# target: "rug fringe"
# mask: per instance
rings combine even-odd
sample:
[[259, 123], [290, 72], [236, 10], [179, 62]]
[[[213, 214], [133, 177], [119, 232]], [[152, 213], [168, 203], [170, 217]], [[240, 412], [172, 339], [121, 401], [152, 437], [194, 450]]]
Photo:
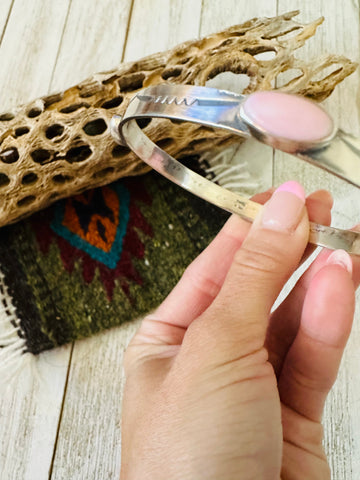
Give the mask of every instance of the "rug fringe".
[[238, 152], [239, 148], [238, 144], [225, 149], [214, 155], [210, 152], [207, 152], [200, 157], [199, 163], [205, 162], [209, 165], [205, 169], [206, 176], [214, 182], [227, 189], [233, 191], [251, 191], [258, 185], [251, 180], [251, 176], [248, 171], [246, 162], [239, 158]]
[[32, 355], [26, 351], [26, 342], [25, 337], [20, 325], [20, 321], [18, 317], [6, 284], [4, 276], [0, 269], [0, 391], [14, 381], [24, 367], [31, 359]]

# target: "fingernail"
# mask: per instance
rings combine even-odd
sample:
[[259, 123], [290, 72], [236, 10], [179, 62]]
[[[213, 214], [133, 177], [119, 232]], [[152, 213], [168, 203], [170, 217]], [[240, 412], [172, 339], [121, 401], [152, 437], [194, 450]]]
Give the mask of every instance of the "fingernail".
[[346, 270], [351, 274], [352, 274], [353, 264], [352, 265], [352, 260], [349, 254], [345, 251], [340, 249], [341, 250], [336, 250], [333, 252], [331, 254], [328, 258], [326, 262], [326, 265], [338, 265], [342, 267]]
[[271, 198], [264, 207], [262, 218], [262, 226], [267, 229], [280, 231], [291, 232], [295, 230], [301, 218], [305, 202], [305, 192], [302, 186], [298, 183], [293, 181], [289, 181], [277, 188]]

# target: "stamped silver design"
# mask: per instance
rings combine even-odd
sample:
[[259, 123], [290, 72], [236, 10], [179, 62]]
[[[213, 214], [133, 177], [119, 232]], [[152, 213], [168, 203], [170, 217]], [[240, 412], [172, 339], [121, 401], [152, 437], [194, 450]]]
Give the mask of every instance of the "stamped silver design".
[[[187, 190], [212, 203], [251, 222], [261, 210], [261, 206], [240, 194], [229, 191], [202, 177], [183, 165], [152, 142], [136, 123], [136, 119], [154, 117], [175, 119], [225, 129], [241, 136], [257, 138], [261, 142], [275, 146], [330, 172], [335, 175], [360, 188], [360, 140], [339, 130], [326, 139], [322, 139], [317, 143], [300, 142], [302, 147], [291, 145], [291, 139], [276, 139], [267, 132], [259, 132], [243, 118], [241, 106], [247, 97], [227, 91], [197, 86], [163, 84], [147, 88], [135, 95], [122, 118], [115, 116], [112, 120], [110, 130], [115, 140], [119, 143], [127, 145], [144, 161], [164, 176]], [[360, 255], [360, 233], [311, 223], [309, 234], [309, 243], [333, 249], [343, 249], [352, 254]]]

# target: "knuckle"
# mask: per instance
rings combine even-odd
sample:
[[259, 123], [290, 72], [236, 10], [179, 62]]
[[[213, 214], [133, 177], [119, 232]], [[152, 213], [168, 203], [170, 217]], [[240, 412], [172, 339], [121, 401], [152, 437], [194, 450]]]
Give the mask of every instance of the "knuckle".
[[234, 258], [234, 264], [243, 270], [265, 274], [281, 271], [286, 269], [287, 265], [286, 257], [281, 246], [274, 244], [269, 245], [269, 243], [261, 239], [254, 239], [254, 240], [243, 245], [242, 248], [237, 251]]
[[316, 392], [325, 395], [329, 392], [335, 380], [336, 379], [329, 376], [322, 377], [321, 375], [311, 374], [307, 371], [303, 371], [300, 367], [293, 363], [287, 365], [287, 373], [292, 382], [296, 387], [297, 389], [312, 392]]
[[218, 293], [221, 287], [221, 283], [215, 279], [205, 274], [203, 269], [196, 268], [194, 264], [192, 264], [184, 271], [183, 277], [188, 283], [192, 285], [194, 289], [202, 295], [205, 295], [211, 299], [214, 299]]

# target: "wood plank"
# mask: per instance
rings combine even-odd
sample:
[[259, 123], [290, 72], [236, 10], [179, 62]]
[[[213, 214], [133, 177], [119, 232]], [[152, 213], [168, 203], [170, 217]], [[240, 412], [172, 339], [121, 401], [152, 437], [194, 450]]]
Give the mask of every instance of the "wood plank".
[[243, 23], [252, 18], [259, 17], [271, 17], [276, 15], [276, 0], [258, 0], [255, 2], [232, 0], [223, 0], [220, 2], [214, 2], [211, 0], [204, 0], [201, 18], [200, 36], [202, 36], [210, 34], [214, 32], [222, 30], [232, 25]]
[[2, 433], [0, 443], [0, 479], [9, 480], [16, 478], [26, 480], [43, 480], [47, 479], [53, 453], [53, 446], [55, 441], [68, 365], [70, 346], [44, 353], [38, 358], [29, 357], [29, 363], [23, 366], [21, 374], [9, 386], [6, 391], [1, 391], [0, 406], [0, 429]]
[[[48, 472], [51, 462], [67, 373], [70, 349], [66, 347], [45, 353], [39, 357], [28, 356], [29, 363], [25, 365], [22, 372], [6, 390], [1, 392], [0, 401], [0, 430], [2, 434], [0, 441], [0, 478], [6, 480], [17, 478], [27, 480], [39, 479], [44, 480], [48, 478]], [[25, 102], [38, 95], [47, 93], [59, 43], [68, 8], [69, 1], [57, 2], [49, 8], [48, 2], [41, 0], [30, 2], [22, 0], [15, 0], [0, 49], [0, 60], [2, 67], [0, 73], [0, 103], [3, 108], [8, 108], [19, 102]], [[5, 12], [5, 2], [1, 2], [1, 15]], [[4, 23], [4, 17], [0, 16], [0, 22]]]
[[104, 0], [100, 2], [91, 1], [86, 3], [85, 9], [83, 0], [72, 0], [57, 59], [56, 66], [53, 73], [51, 87], [52, 91], [62, 90], [67, 87], [77, 84], [97, 72], [109, 70], [115, 67], [121, 62], [132, 0], [124, 0], [117, 2], [110, 0]]
[[6, 28], [10, 13], [12, 8], [13, 0], [2, 0], [0, 4], [0, 39], [3, 37], [5, 29]]
[[136, 322], [132, 322], [85, 340], [76, 342], [73, 354], [69, 381], [53, 467], [52, 480], [62, 480], [66, 478], [77, 480], [88, 478], [100, 479], [104, 478], [115, 479], [119, 478], [120, 470], [120, 437], [121, 403], [123, 387], [122, 367], [123, 355], [127, 345], [135, 332], [137, 326]]
[[0, 83], [1, 87], [0, 96], [0, 103], [2, 111], [15, 105], [20, 104], [47, 93], [61, 38], [70, 0], [49, 3], [45, 0], [38, 0], [30, 2], [26, 0], [15, 0], [0, 50]]
[[184, 41], [198, 37], [199, 27], [199, 22], [201, 10], [201, 0], [175, 0], [170, 2], [167, 0], [135, 0], [132, 15], [124, 59], [126, 61], [130, 61], [138, 59], [150, 54], [168, 49]]
[[[359, 383], [356, 379], [360, 370], [360, 358], [358, 345], [360, 341], [359, 316], [360, 297], [358, 296], [354, 327], [345, 354], [337, 381], [328, 399], [323, 421], [325, 430], [325, 445], [332, 471], [333, 479], [359, 479], [360, 463], [360, 443], [359, 439], [360, 421], [360, 414], [357, 407], [360, 400], [360, 390]], [[302, 58], [314, 58], [326, 53], [337, 53], [346, 55], [356, 61], [360, 60], [359, 49], [349, 49], [349, 45], [359, 45], [359, 12], [357, 2], [345, 0], [340, 3], [335, 0], [320, 0], [312, 2], [302, 2], [300, 20], [310, 21], [322, 15], [326, 18], [316, 35], [296, 54]], [[348, 228], [360, 221], [358, 206], [360, 202], [360, 194], [359, 190], [328, 174], [288, 155], [276, 153], [274, 175], [274, 183], [277, 185], [289, 179], [297, 179], [306, 187], [307, 193], [319, 188], [330, 189], [335, 199], [333, 214], [333, 225]], [[343, 129], [358, 135], [360, 131], [359, 116], [359, 70], [342, 83], [325, 103], [327, 108]], [[297, 1], [279, 0], [279, 11], [295, 9], [299, 6]]]

